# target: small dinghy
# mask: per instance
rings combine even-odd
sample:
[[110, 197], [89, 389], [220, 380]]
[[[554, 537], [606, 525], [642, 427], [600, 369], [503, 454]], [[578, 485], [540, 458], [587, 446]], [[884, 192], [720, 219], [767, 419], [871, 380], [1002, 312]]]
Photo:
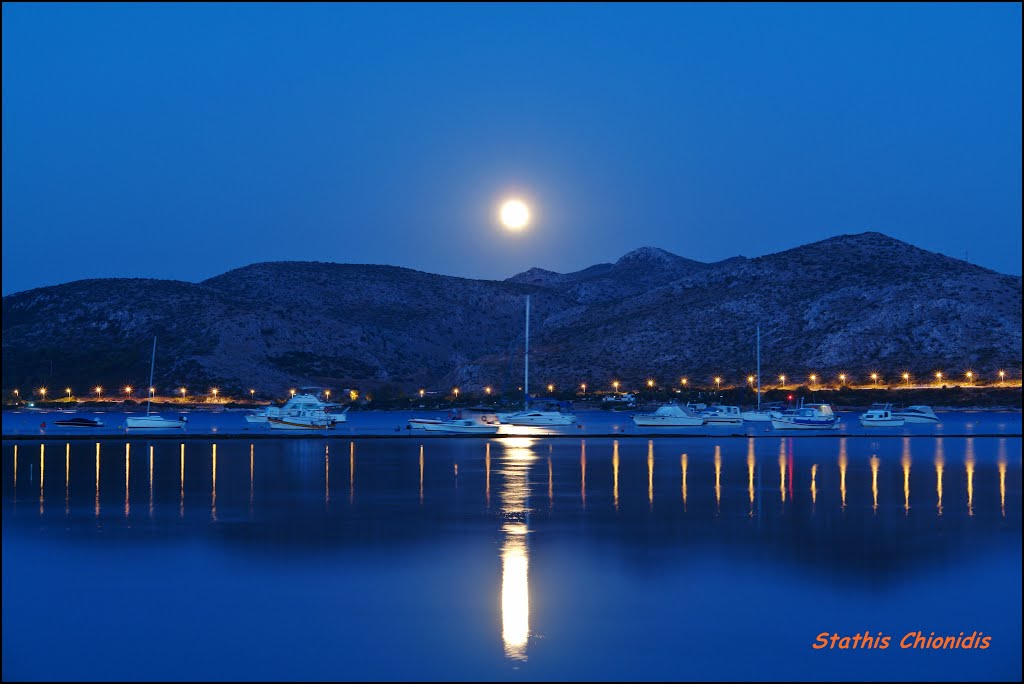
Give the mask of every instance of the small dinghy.
[[88, 428], [102, 427], [104, 425], [100, 420], [82, 417], [70, 418], [72, 419], [57, 420], [54, 424], [61, 427]]

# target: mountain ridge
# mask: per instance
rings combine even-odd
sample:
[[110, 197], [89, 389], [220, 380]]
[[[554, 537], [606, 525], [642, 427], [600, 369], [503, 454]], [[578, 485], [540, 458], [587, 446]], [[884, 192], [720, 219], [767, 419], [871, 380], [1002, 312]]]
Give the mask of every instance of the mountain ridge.
[[762, 324], [764, 372], [827, 372], [872, 366], [930, 372], [935, 366], [1019, 366], [1021, 341], [1021, 279], [923, 249], [874, 231], [833, 237], [760, 257], [734, 257], [711, 263], [695, 261], [655, 247], [640, 247], [615, 261], [564, 274], [533, 268], [500, 281], [443, 276], [397, 266], [286, 261], [250, 264], [198, 282], [150, 279], [89, 279], [12, 294], [3, 298], [3, 386], [63, 383], [80, 387], [145, 383], [152, 335], [158, 335], [157, 385], [206, 385], [274, 392], [293, 385], [351, 386], [398, 392], [423, 387], [512, 387], [522, 373], [523, 296], [533, 295], [531, 374], [539, 384], [605, 383], [614, 376], [626, 380], [719, 374], [742, 376], [751, 371], [753, 326]]

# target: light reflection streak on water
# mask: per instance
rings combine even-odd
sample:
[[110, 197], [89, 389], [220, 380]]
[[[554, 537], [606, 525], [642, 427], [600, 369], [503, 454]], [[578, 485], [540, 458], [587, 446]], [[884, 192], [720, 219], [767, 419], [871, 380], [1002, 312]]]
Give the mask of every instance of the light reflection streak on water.
[[878, 502], [878, 480], [879, 460], [877, 456], [873, 454], [870, 459], [870, 464], [872, 475], [873, 512], [877, 514]]
[[749, 511], [749, 516], [753, 517], [754, 502], [755, 498], [754, 477], [755, 466], [756, 464], [754, 438], [748, 439], [747, 459], [746, 459], [748, 471], [748, 494], [750, 506]]
[[130, 464], [130, 442], [126, 442], [125, 447], [125, 496], [124, 513], [126, 520], [130, 515], [130, 507], [129, 496], [130, 488], [129, 484]]
[[648, 447], [647, 461], [648, 469], [648, 491], [649, 507], [653, 507], [653, 497], [654, 491], [653, 478], [654, 456], [654, 444], [653, 440], [648, 440]]
[[[491, 460], [491, 445], [488, 441], [485, 446], [485, 494], [486, 506], [490, 508], [490, 482]], [[421, 481], [421, 495], [422, 493], [422, 479]]]
[[100, 492], [99, 494], [100, 486], [100, 443], [96, 442], [95, 459], [95, 516], [98, 518], [100, 514]]
[[217, 519], [217, 513], [216, 500], [217, 496], [216, 492], [217, 468], [217, 445], [215, 442], [212, 446], [212, 464], [211, 497], [211, 519], [215, 522]]
[[185, 463], [185, 443], [180, 443], [180, 481], [179, 504], [179, 517], [184, 517], [184, 485]]
[[714, 453], [715, 483], [716, 514], [720, 513], [721, 493], [721, 447], [716, 444]]
[[329, 505], [330, 501], [329, 469], [329, 445], [325, 443], [325, 452], [324, 456], [325, 468], [325, 505]]
[[682, 500], [685, 513], [686, 512], [687, 504], [687, 482], [688, 460], [688, 455], [684, 452], [681, 456], [681, 480]]
[[780, 492], [781, 502], [784, 504], [786, 500], [786, 492], [785, 488], [786, 480], [786, 470], [787, 462], [785, 448], [785, 439], [783, 438], [780, 442], [780, 451], [778, 460], [780, 473]]
[[1006, 510], [1005, 506], [1006, 490], [1007, 457], [1006, 444], [1006, 438], [1000, 438], [998, 448], [998, 456], [997, 460], [999, 473], [1000, 499], [1001, 511], [1002, 517], [1006, 518]]
[[905, 515], [909, 515], [910, 477], [910, 473], [912, 461], [910, 439], [909, 437], [903, 437], [903, 446], [901, 458], [901, 463], [904, 477], [903, 484], [905, 500], [904, 509], [905, 507]]
[[942, 501], [943, 495], [944, 448], [942, 439], [937, 439], [935, 457], [936, 482], [937, 502], [936, 507], [938, 516], [941, 516], [943, 511]]
[[840, 438], [840, 448], [838, 460], [839, 463], [840, 473], [841, 509], [846, 509], [846, 475], [848, 463], [845, 438]]
[[424, 498], [424, 445], [420, 443], [419, 450], [419, 501], [422, 506]]
[[500, 494], [503, 525], [504, 542], [501, 550], [502, 572], [501, 596], [502, 616], [502, 634], [505, 656], [511, 660], [526, 661], [529, 635], [528, 545], [527, 536], [529, 529], [529, 469], [535, 459], [531, 444], [527, 446], [513, 446], [506, 444], [503, 459], [504, 485]]
[[251, 518], [253, 513], [254, 495], [254, 443], [250, 443], [250, 457], [249, 461], [250, 471], [249, 505], [249, 513]]
[[615, 509], [619, 510], [619, 468], [620, 464], [619, 449], [619, 444], [618, 440], [613, 440], [613, 447], [612, 461], [613, 473], [613, 501]]
[[355, 445], [354, 441], [350, 441], [350, 496], [349, 500], [350, 506], [354, 501], [354, 477], [355, 455]]
[[548, 474], [548, 490], [549, 510], [553, 509], [553, 470], [552, 459], [550, 456], [547, 458]]
[[586, 504], [586, 457], [585, 440], [581, 440], [581, 455], [580, 459], [581, 473], [581, 505], [585, 510]]
[[17, 472], [18, 450], [18, 445], [16, 444], [14, 445], [13, 464], [13, 486], [16, 491], [17, 485]]
[[153, 487], [154, 454], [154, 447], [151, 445], [149, 449], [149, 509], [148, 507], [149, 516], [152, 517], [154, 510]]
[[816, 477], [818, 468], [818, 464], [812, 464], [811, 471], [811, 483], [812, 505], [816, 505], [816, 498], [817, 492]]
[[70, 463], [70, 443], [66, 443], [65, 474], [65, 516], [69, 515], [69, 485]]
[[39, 512], [41, 516], [44, 511], [44, 486], [45, 464], [45, 444], [40, 443], [40, 478], [39, 501]]
[[966, 438], [966, 445], [965, 466], [967, 478], [968, 510], [968, 515], [973, 517], [973, 496], [974, 488], [973, 484], [975, 468], [975, 456], [973, 438]]

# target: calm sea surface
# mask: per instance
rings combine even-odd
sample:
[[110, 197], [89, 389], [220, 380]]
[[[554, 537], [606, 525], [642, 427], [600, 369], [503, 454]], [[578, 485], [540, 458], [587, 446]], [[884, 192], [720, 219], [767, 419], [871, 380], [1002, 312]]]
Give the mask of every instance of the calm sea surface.
[[[1021, 438], [1013, 436], [975, 437], [892, 436], [809, 439], [765, 435], [755, 438], [639, 438], [349, 439], [121, 439], [3, 441], [3, 679], [724, 679], [1021, 679]], [[946, 636], [979, 631], [993, 637], [988, 650], [902, 650], [897, 643], [908, 631]], [[888, 650], [813, 650], [819, 632], [865, 633], [893, 636]], [[1019, 413], [1008, 430], [1021, 431]]]

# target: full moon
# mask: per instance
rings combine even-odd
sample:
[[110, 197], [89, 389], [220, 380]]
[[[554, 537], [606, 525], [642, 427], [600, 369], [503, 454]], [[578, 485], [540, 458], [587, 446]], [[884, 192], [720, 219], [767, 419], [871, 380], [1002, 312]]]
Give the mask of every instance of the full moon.
[[500, 219], [503, 226], [511, 230], [520, 230], [528, 224], [530, 219], [530, 209], [525, 203], [517, 199], [510, 199], [503, 203], [500, 210]]

